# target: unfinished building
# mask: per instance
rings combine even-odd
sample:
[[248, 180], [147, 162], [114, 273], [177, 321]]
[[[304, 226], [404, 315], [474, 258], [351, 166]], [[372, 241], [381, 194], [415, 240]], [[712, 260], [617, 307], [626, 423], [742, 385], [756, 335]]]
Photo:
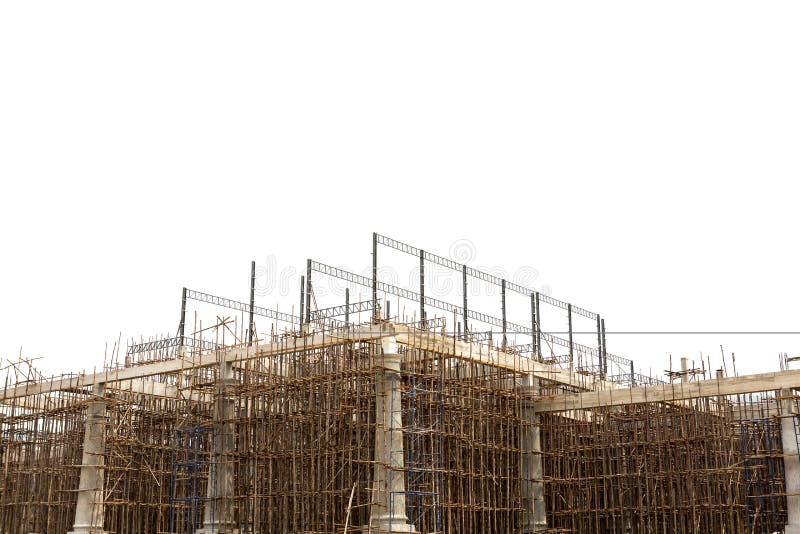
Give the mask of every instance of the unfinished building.
[[[792, 388], [800, 387], [800, 370], [734, 377], [691, 369], [686, 361], [664, 381], [636, 373], [632, 362], [606, 351], [604, 321], [597, 314], [492, 275], [374, 233], [371, 278], [310, 260], [301, 284], [299, 314], [255, 306], [255, 273], [252, 269], [249, 304], [184, 288], [177, 335], [128, 345], [123, 362], [111, 361], [101, 371], [45, 378], [20, 361], [9, 368], [0, 403], [0, 534], [125, 533], [155, 534], [380, 533], [800, 533], [800, 474], [798, 401]], [[412, 257], [420, 274], [413, 290], [381, 280], [378, 259], [380, 246]], [[425, 273], [435, 265], [454, 272], [462, 285], [458, 305], [426, 295]], [[326, 308], [315, 305], [315, 287], [327, 276], [343, 282], [342, 302]], [[187, 320], [187, 309], [193, 301], [237, 311], [243, 320], [218, 315], [209, 323]], [[468, 287], [474, 283], [495, 286], [498, 314], [481, 313]], [[578, 341], [573, 321], [591, 325], [593, 346]], [[565, 338], [544, 327], [549, 313], [565, 322]], [[368, 299], [351, 303], [350, 291], [359, 286], [366, 288]], [[402, 305], [413, 306], [415, 318], [403, 317]], [[511, 295], [519, 301], [512, 314]]]

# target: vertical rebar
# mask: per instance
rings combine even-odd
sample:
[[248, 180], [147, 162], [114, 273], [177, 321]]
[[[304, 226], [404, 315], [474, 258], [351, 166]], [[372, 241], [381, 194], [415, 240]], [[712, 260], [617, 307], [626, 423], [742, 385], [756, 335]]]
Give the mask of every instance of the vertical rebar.
[[372, 291], [373, 313], [373, 321], [376, 322], [380, 319], [379, 314], [379, 310], [377, 294], [377, 244], [377, 233], [373, 231], [372, 269]]
[[299, 313], [300, 323], [302, 324], [304, 321], [304, 317], [305, 285], [305, 276], [301, 275], [300, 282], [300, 294]]
[[306, 311], [306, 323], [311, 323], [311, 297], [312, 285], [311, 276], [312, 264], [311, 259], [307, 259], [306, 285]]
[[248, 343], [251, 345], [253, 340], [254, 326], [254, 302], [255, 280], [255, 261], [251, 261], [251, 265], [250, 288], [250, 298], [249, 321]]
[[182, 292], [181, 309], [180, 320], [179, 324], [178, 333], [180, 340], [180, 346], [183, 347], [184, 346], [185, 326], [186, 305], [187, 299], [187, 288], [183, 286]]
[[464, 263], [462, 271], [463, 298], [463, 317], [464, 337], [466, 338], [468, 334], [468, 298], [467, 293], [468, 289], [467, 272], [467, 267]]
[[536, 292], [532, 292], [530, 296], [531, 298], [531, 333], [532, 337], [533, 349], [532, 353], [534, 358], [538, 358], [539, 352], [538, 341], [539, 343], [538, 328], [538, 319], [536, 313]]
[[569, 347], [570, 371], [574, 371], [574, 356], [573, 337], [572, 314], [572, 307], [570, 303], [567, 306], [568, 321]]
[[536, 332], [536, 343], [538, 351], [538, 360], [542, 362], [541, 332], [542, 334], [541, 324], [540, 303], [540, 299], [539, 292], [535, 292], [535, 304], [537, 329]]
[[349, 292], [349, 288], [345, 288], [345, 325], [349, 327], [349, 320], [350, 312], [349, 307], [350, 299]]
[[502, 278], [501, 285], [501, 297], [502, 319], [502, 346], [505, 347], [507, 343], [507, 321], [506, 298], [506, 280]]
[[419, 257], [419, 265], [420, 287], [420, 316], [421, 324], [425, 325], [425, 281], [424, 258], [424, 251], [420, 248]]
[[597, 336], [598, 348], [598, 361], [600, 378], [604, 380], [605, 378], [605, 374], [603, 353], [602, 340], [601, 319], [598, 313], [596, 317]]
[[605, 376], [608, 372], [607, 357], [606, 336], [606, 332], [604, 319], [601, 318], [601, 324], [602, 358], [602, 362]]

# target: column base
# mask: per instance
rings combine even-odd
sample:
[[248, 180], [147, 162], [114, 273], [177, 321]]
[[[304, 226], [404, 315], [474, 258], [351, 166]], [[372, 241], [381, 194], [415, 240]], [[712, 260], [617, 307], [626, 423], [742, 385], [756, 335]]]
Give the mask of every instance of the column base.
[[534, 533], [541, 532], [548, 530], [548, 527], [546, 523], [523, 523], [520, 530], [521, 534], [530, 534]]
[[220, 524], [220, 525], [205, 526], [200, 529], [195, 531], [195, 534], [239, 534], [239, 530], [233, 525], [224, 525]]
[[532, 525], [523, 525], [520, 531], [523, 534], [530, 534], [547, 531], [548, 529], [547, 524], [536, 524]]
[[414, 534], [418, 534], [418, 532], [413, 525], [409, 523], [407, 518], [404, 517], [400, 518], [396, 517], [388, 518], [375, 518], [370, 521], [370, 525], [367, 527], [363, 527], [362, 532], [373, 534], [397, 534], [401, 533]]
[[112, 534], [99, 527], [73, 527], [73, 529], [66, 534]]

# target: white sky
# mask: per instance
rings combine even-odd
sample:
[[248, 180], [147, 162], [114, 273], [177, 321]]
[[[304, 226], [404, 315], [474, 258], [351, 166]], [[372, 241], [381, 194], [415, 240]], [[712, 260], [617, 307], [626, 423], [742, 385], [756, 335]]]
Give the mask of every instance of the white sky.
[[[446, 256], [458, 239], [472, 242], [474, 266], [503, 267], [508, 274], [538, 272], [535, 287], [549, 286], [553, 295], [602, 314], [609, 330], [800, 331], [796, 186], [800, 164], [800, 38], [797, 2], [695, 2], [642, 2], [2, 2], [0, 12], [0, 357], [15, 357], [20, 348], [48, 373], [102, 365], [105, 342], [176, 331], [182, 285], [246, 301], [250, 259], [285, 273], [303, 269], [307, 256], [362, 273], [370, 263], [370, 232], [377, 231]], [[778, 369], [778, 351], [800, 354], [800, 335], [608, 335], [608, 348], [659, 374], [670, 356], [709, 354], [717, 367], [720, 343], [736, 354], [739, 373]], [[296, 303], [296, 275], [289, 294], [258, 295], [258, 305], [287, 309]]]

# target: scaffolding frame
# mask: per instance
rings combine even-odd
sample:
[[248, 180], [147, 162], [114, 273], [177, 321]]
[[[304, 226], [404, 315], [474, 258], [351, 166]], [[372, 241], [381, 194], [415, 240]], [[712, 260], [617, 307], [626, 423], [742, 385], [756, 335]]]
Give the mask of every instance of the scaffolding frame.
[[[794, 450], [800, 450], [797, 400], [790, 414], [778, 408], [783, 399], [763, 383], [780, 388], [800, 386], [800, 374], [791, 370], [746, 381], [727, 378], [669, 383], [634, 371], [633, 361], [607, 353], [604, 320], [596, 313], [374, 233], [372, 279], [310, 260], [301, 285], [300, 314], [286, 313], [254, 305], [255, 266], [251, 265], [250, 304], [184, 288], [178, 333], [131, 343], [122, 366], [112, 360], [100, 371], [46, 378], [21, 364], [8, 371], [0, 402], [0, 533], [69, 531], [79, 495], [87, 495], [81, 479], [89, 468], [103, 473], [99, 523], [106, 531], [136, 534], [194, 534], [221, 524], [242, 534], [275, 532], [340, 533], [369, 531], [376, 502], [376, 469], [381, 466], [404, 482], [389, 497], [404, 500], [408, 531], [422, 534], [495, 532], [501, 534], [530, 533], [532, 492], [543, 491], [547, 525], [536, 532], [628, 533], [773, 532], [788, 523], [785, 418], [792, 417]], [[472, 278], [501, 288], [500, 316], [480, 312], [465, 298], [457, 305], [437, 298], [425, 285], [426, 261], [462, 273], [464, 288]], [[403, 423], [391, 433], [389, 462], [377, 454], [379, 387], [386, 378], [382, 341], [397, 344], [400, 367], [391, 381], [390, 415]], [[377, 244], [419, 257], [420, 288], [402, 288], [378, 279]], [[372, 300], [340, 303], [319, 308], [312, 272], [373, 288]], [[81, 456], [91, 405], [102, 408], [102, 462], [86, 466]], [[567, 313], [568, 340], [541, 329], [541, 302]], [[194, 325], [187, 325], [187, 300], [238, 312], [203, 322], [195, 311]], [[573, 338], [573, 314], [595, 323], [598, 347], [579, 344]], [[507, 291], [530, 299], [530, 317], [512, 317], [506, 306]], [[419, 317], [390, 312], [389, 296], [419, 305]], [[543, 476], [531, 475], [532, 458], [543, 460]], [[351, 314], [371, 312], [368, 322], [352, 321]], [[508, 342], [514, 333], [530, 343]], [[567, 348], [568, 354], [555, 354], [555, 345]]]

